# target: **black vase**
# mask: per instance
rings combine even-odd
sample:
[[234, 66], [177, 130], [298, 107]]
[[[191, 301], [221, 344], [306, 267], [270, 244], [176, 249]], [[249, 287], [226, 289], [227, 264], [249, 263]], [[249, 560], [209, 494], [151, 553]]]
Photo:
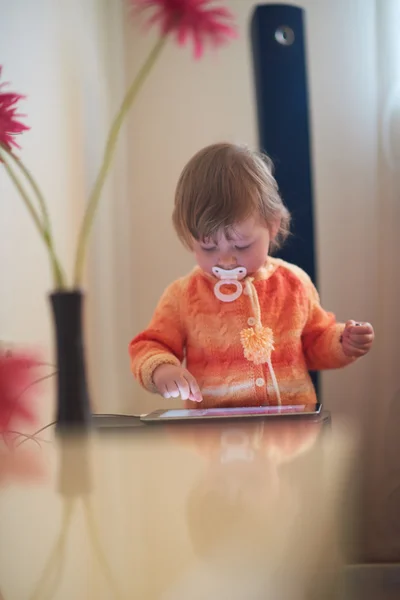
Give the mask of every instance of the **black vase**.
[[57, 426], [58, 430], [85, 429], [91, 424], [91, 412], [86, 373], [85, 352], [83, 338], [82, 317], [83, 295], [81, 291], [54, 292], [50, 295], [54, 324], [58, 375], [57, 380]]

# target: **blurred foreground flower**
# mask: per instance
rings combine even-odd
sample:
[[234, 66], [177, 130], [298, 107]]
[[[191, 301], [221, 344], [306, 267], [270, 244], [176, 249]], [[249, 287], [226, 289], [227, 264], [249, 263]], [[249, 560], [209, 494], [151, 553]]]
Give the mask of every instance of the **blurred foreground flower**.
[[214, 0], [131, 0], [134, 10], [141, 12], [153, 11], [152, 15], [147, 22], [151, 25], [156, 24], [160, 26], [161, 36], [175, 34], [179, 45], [184, 45], [190, 37], [194, 46], [194, 54], [196, 58], [200, 58], [204, 51], [204, 46], [208, 42], [215, 46], [220, 46], [231, 38], [235, 38], [237, 34], [232, 13], [224, 7], [215, 6]]
[[35, 357], [26, 353], [19, 353], [9, 356], [2, 350], [0, 356], [0, 432], [5, 443], [0, 449], [0, 486], [16, 482], [31, 483], [44, 480], [46, 473], [43, 452], [32, 452], [32, 449], [17, 449], [17, 445], [10, 445], [10, 441], [15, 434], [26, 439], [33, 439], [39, 445], [34, 435], [19, 434], [15, 429], [22, 423], [35, 423], [37, 419], [33, 404], [33, 393], [37, 392], [35, 373], [38, 362]]
[[[15, 140], [15, 137], [30, 128], [19, 121], [21, 116], [17, 111], [17, 104], [24, 96], [14, 92], [7, 92], [3, 91], [4, 87], [8, 84], [4, 83], [0, 83], [0, 144], [11, 151], [12, 147], [19, 148], [19, 146]], [[2, 68], [0, 65], [0, 75], [1, 77]]]
[[35, 383], [34, 368], [38, 365], [38, 361], [34, 357], [27, 354], [14, 354], [10, 356], [1, 350], [0, 355], [0, 433], [5, 433], [15, 427], [15, 423], [19, 423], [23, 422], [34, 423], [36, 420], [32, 404], [32, 395], [35, 391], [33, 384]]

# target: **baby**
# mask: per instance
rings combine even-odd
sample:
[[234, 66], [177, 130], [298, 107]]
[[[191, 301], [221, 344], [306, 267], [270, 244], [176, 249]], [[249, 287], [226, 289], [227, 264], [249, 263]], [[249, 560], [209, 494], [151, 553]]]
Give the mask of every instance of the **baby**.
[[344, 367], [370, 351], [375, 332], [370, 324], [351, 321], [341, 324], [321, 307], [318, 294], [308, 275], [296, 266], [272, 257], [271, 253], [283, 243], [289, 234], [290, 215], [280, 196], [269, 159], [244, 147], [221, 142], [205, 148], [196, 154], [184, 168], [177, 186], [173, 219], [178, 236], [195, 257], [198, 265], [191, 273], [171, 284], [163, 294], [148, 328], [130, 343], [131, 369], [142, 386], [167, 398], [180, 398], [191, 403], [201, 402], [200, 408], [309, 403], [317, 402], [309, 371]]

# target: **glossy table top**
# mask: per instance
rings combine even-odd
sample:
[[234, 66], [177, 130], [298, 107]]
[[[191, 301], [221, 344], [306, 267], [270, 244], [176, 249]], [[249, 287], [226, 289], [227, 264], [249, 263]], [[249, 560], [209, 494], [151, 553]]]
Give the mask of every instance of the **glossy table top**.
[[354, 448], [346, 433], [325, 427], [327, 417], [311, 420], [259, 420], [252, 422], [156, 426], [121, 427], [81, 437], [56, 438], [50, 429], [44, 442], [27, 441], [12, 450], [3, 447], [0, 464], [1, 483], [0, 510], [2, 542], [0, 546], [0, 591], [4, 599], [137, 598], [144, 599], [272, 599], [329, 598], [344, 560], [340, 537], [347, 516], [342, 505], [342, 495], [353, 466]]

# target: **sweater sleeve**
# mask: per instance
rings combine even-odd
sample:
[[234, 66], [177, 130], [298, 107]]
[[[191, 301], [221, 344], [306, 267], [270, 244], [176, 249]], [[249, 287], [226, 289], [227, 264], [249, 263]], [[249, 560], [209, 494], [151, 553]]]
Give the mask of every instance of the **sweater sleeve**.
[[181, 282], [177, 281], [167, 288], [160, 300], [148, 328], [132, 340], [129, 346], [129, 351], [131, 363], [131, 369], [135, 377], [144, 388], [153, 393], [157, 392], [153, 380], [153, 374], [156, 368], [162, 364], [180, 365], [183, 360], [186, 335], [182, 323], [179, 305], [179, 298], [182, 292]]
[[341, 339], [345, 326], [343, 323], [337, 323], [335, 316], [331, 313], [326, 311], [321, 307], [319, 295], [313, 284], [309, 278], [305, 283], [307, 287], [309, 299], [309, 312], [307, 321], [303, 331], [302, 338], [303, 349], [308, 369], [312, 371], [341, 368], [352, 363], [355, 359], [345, 355], [342, 348]]

